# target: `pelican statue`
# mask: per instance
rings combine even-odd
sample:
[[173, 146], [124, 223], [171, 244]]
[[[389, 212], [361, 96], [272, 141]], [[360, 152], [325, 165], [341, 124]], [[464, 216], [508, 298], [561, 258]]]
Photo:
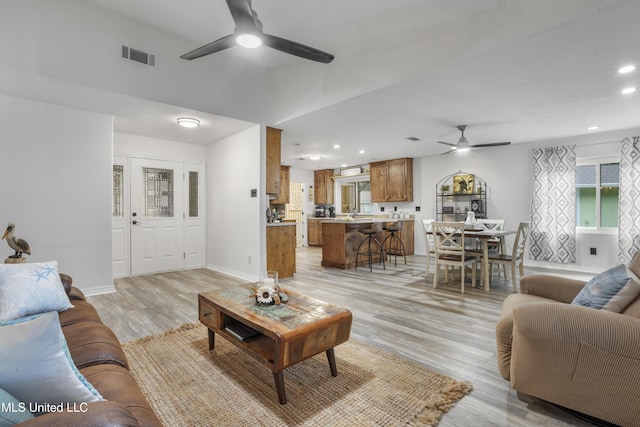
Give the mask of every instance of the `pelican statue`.
[[29, 254], [30, 256], [31, 253], [29, 245], [24, 239], [18, 238], [13, 235], [13, 232], [15, 227], [15, 223], [9, 223], [1, 239], [6, 239], [10, 248], [12, 248], [16, 253], [8, 258], [21, 258], [23, 253]]

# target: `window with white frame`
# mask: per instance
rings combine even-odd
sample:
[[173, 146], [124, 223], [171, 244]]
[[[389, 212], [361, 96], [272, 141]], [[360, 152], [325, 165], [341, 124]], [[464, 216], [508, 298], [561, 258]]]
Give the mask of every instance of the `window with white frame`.
[[591, 160], [579, 161], [576, 167], [576, 227], [601, 229], [618, 227], [619, 170], [619, 161], [610, 159]]

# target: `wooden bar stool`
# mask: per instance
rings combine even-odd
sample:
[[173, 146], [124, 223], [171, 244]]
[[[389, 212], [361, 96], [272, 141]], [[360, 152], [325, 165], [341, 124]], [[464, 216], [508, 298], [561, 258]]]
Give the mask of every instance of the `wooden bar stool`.
[[370, 272], [372, 271], [372, 263], [373, 247], [374, 243], [378, 248], [380, 252], [380, 259], [382, 263], [384, 269], [386, 269], [384, 261], [384, 254], [383, 247], [374, 235], [379, 234], [380, 230], [378, 226], [372, 225], [372, 227], [367, 229], [361, 229], [357, 231], [365, 236], [359, 245], [357, 250], [356, 257], [356, 261], [355, 270], [358, 266], [358, 259], [361, 252], [361, 248], [363, 244], [367, 243], [367, 252], [362, 253], [368, 255], [369, 264]]
[[398, 237], [398, 233], [402, 230], [403, 221], [397, 221], [390, 223], [385, 223], [383, 229], [389, 233], [385, 238], [382, 243], [382, 247], [386, 247], [387, 240], [389, 243], [389, 248], [387, 252], [389, 254], [391, 254], [391, 250], [393, 250], [394, 260], [394, 265], [397, 266], [397, 255], [399, 250], [401, 249], [405, 264], [406, 266], [406, 256], [405, 247], [403, 241]]

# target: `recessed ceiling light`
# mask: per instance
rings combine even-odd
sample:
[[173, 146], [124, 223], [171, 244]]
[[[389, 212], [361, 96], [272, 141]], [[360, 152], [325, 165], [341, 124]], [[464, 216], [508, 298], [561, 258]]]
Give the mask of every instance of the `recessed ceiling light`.
[[194, 128], [199, 126], [200, 125], [200, 121], [198, 119], [186, 117], [181, 117], [177, 119], [177, 122], [180, 126], [188, 128]]
[[340, 147], [340, 145], [338, 144], [336, 144], [332, 147], [335, 149], [339, 149]]
[[360, 150], [359, 152], [360, 154], [364, 154], [365, 152], [365, 150]]
[[236, 42], [241, 46], [247, 48], [256, 48], [262, 45], [262, 41], [260, 37], [254, 34], [250, 33], [242, 33], [236, 36]]
[[619, 69], [618, 72], [622, 74], [629, 73], [635, 70], [635, 65], [626, 65], [628, 66], [624, 66]]
[[630, 94], [635, 92], [636, 91], [636, 87], [629, 87], [624, 89], [620, 92], [623, 94]]
[[315, 154], [313, 155], [309, 155], [309, 159], [312, 160], [318, 160], [322, 157], [319, 155]]
[[591, 131], [599, 129], [599, 126], [591, 126], [586, 129], [589, 131]]

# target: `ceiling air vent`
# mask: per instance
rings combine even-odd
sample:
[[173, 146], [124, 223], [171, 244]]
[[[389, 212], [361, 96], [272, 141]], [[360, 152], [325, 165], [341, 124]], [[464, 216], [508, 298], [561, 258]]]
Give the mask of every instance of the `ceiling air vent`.
[[122, 45], [122, 58], [126, 60], [143, 64], [152, 67], [156, 67], [156, 55], [148, 52]]

